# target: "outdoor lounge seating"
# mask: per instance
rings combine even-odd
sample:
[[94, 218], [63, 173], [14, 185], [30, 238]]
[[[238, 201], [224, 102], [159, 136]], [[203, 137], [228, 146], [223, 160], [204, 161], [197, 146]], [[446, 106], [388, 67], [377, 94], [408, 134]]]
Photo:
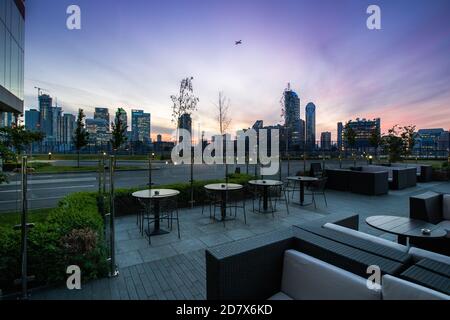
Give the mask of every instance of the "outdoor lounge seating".
[[[398, 245], [389, 245], [387, 240], [368, 235], [351, 228], [358, 225], [358, 215], [324, 226], [322, 221], [276, 231], [259, 237], [236, 242], [206, 250], [207, 272], [207, 295], [208, 299], [355, 299], [437, 299], [450, 300], [450, 291], [449, 258], [432, 252]], [[366, 281], [368, 277], [367, 266], [378, 265], [382, 274], [381, 290], [371, 290], [367, 288]]]
[[416, 186], [417, 182], [417, 169], [412, 167], [408, 168], [389, 166], [390, 167], [382, 166], [370, 165], [361, 167], [361, 170], [365, 172], [377, 172], [381, 170], [387, 170], [388, 174], [389, 188], [393, 190], [399, 190], [407, 188]]
[[370, 171], [370, 172], [357, 170], [341, 169], [326, 169], [327, 183], [327, 188], [342, 191], [349, 191], [355, 193], [369, 195], [383, 195], [388, 193], [389, 189], [388, 174], [387, 170]]
[[444, 195], [436, 192], [427, 192], [422, 194], [410, 197], [410, 217], [414, 219], [426, 221], [437, 225], [446, 230], [447, 230], [447, 238], [441, 239], [414, 239], [413, 244], [419, 247], [443, 253], [443, 254], [450, 255], [450, 220], [448, 215], [444, 215]]
[[417, 181], [420, 182], [428, 182], [432, 181], [432, 166], [430, 165], [417, 164], [405, 163], [394, 163], [390, 164], [383, 164], [383, 166], [398, 168], [415, 168], [416, 170]]

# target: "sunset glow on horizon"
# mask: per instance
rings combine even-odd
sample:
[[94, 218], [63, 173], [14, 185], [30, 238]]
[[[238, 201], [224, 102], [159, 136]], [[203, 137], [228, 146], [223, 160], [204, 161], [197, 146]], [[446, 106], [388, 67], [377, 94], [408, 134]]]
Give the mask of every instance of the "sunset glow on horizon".
[[[358, 118], [381, 118], [382, 132], [395, 125], [415, 125], [419, 128], [450, 128], [450, 1], [436, 0], [429, 3], [422, 1], [375, 1], [382, 11], [382, 30], [370, 30], [366, 28], [367, 8], [374, 1], [233, 0], [229, 1], [179, 0], [157, 1], [131, 0], [77, 0], [82, 16], [82, 29], [71, 31], [66, 28], [66, 9], [73, 1], [40, 0], [27, 2], [25, 76], [25, 109], [38, 107], [36, 86], [45, 88], [58, 102], [65, 112], [74, 113], [81, 107], [91, 118], [95, 107], [109, 107], [111, 115], [119, 107], [124, 107], [131, 121], [130, 109], [142, 109], [151, 114], [153, 140], [159, 133], [167, 140], [174, 127], [171, 118], [171, 95], [178, 93], [181, 78], [192, 75], [195, 93], [200, 99], [199, 108], [193, 115], [194, 137], [198, 136], [198, 126], [209, 136], [218, 132], [215, 104], [220, 90], [229, 98], [232, 123], [230, 133], [252, 126], [256, 120], [263, 120], [266, 125], [282, 123], [280, 99], [288, 81], [301, 99], [301, 119], [305, 117], [305, 106], [310, 101], [316, 105], [317, 136], [324, 131], [332, 131], [332, 139], [336, 141], [336, 123]], [[235, 45], [235, 40], [242, 40], [242, 45]]]

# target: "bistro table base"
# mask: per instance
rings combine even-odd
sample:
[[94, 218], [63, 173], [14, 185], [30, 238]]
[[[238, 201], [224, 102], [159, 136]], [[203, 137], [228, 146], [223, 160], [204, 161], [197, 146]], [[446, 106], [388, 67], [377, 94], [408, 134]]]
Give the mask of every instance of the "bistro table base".
[[148, 237], [162, 235], [170, 233], [170, 232], [163, 229], [155, 230], [151, 230], [147, 229], [146, 228], [145, 233]]

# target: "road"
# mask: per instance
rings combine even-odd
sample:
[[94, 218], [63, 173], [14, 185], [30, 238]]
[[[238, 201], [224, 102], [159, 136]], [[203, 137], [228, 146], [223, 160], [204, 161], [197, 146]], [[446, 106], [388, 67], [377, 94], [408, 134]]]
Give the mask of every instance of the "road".
[[[42, 174], [30, 175], [28, 179], [28, 206], [30, 210], [44, 208], [55, 207], [60, 199], [70, 193], [81, 191], [94, 191], [98, 190], [98, 178], [97, 173], [68, 173], [66, 174]], [[189, 182], [190, 178], [190, 166], [186, 165], [168, 165], [161, 163], [156, 165], [158, 169], [152, 170], [152, 181], [156, 184], [164, 184], [180, 182]], [[0, 212], [8, 212], [19, 211], [21, 207], [20, 201], [21, 195], [21, 188], [20, 175], [16, 174], [10, 177], [10, 183], [0, 185]], [[115, 188], [147, 187], [149, 180], [149, 175], [147, 171], [120, 171], [115, 173]], [[203, 180], [223, 178], [225, 174], [225, 166], [221, 165], [194, 165], [194, 180]], [[298, 171], [304, 169], [303, 161], [290, 161], [290, 175], [294, 175]], [[282, 167], [282, 175], [287, 176], [287, 162], [283, 162]], [[327, 162], [327, 167], [335, 167], [339, 165], [337, 162]], [[255, 169], [255, 165], [249, 165], [249, 173], [254, 175]], [[247, 166], [241, 164], [241, 173], [247, 173]], [[229, 165], [229, 172], [234, 172], [236, 165]]]

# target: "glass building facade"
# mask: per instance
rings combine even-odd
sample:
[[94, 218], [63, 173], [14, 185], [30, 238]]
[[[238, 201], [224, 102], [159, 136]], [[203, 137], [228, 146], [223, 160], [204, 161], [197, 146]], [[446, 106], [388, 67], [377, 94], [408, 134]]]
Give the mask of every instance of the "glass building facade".
[[0, 112], [4, 112], [23, 113], [24, 88], [24, 30], [25, 8], [23, 0], [0, 0]]

